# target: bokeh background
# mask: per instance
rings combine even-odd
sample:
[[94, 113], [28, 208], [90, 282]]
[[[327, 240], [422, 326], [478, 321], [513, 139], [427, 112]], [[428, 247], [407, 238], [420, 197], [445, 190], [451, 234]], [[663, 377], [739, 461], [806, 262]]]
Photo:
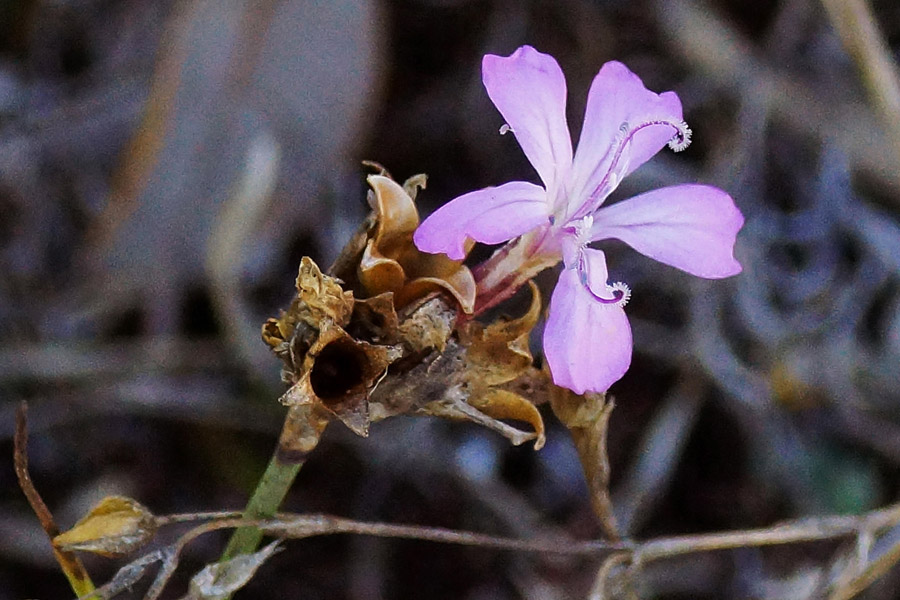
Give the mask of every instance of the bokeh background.
[[[259, 340], [259, 323], [288, 304], [301, 255], [327, 265], [366, 213], [363, 158], [380, 162], [399, 180], [424, 171], [429, 188], [418, 197], [423, 214], [465, 191], [516, 179], [537, 179], [481, 87], [480, 56], [530, 44], [557, 57], [568, 77], [570, 122], [577, 136], [590, 80], [605, 60], [623, 60], [652, 90], [677, 90], [695, 138], [688, 152], [661, 154], [630, 177], [615, 197], [683, 181], [707, 182], [729, 190], [748, 219], [736, 249], [745, 273], [727, 281], [699, 281], [610, 244], [610, 277], [630, 283], [636, 348], [633, 368], [611, 391], [618, 404], [609, 425], [613, 496], [621, 529], [634, 538], [767, 526], [785, 518], [862, 512], [897, 500], [900, 471], [900, 100], [889, 95], [900, 52], [900, 2], [870, 1], [877, 30], [859, 34], [817, 0], [179, 0], [4, 0], [0, 10], [0, 465], [0, 599], [71, 597], [48, 543], [15, 482], [12, 466], [13, 411], [22, 399], [30, 403], [32, 477], [64, 529], [105, 494], [129, 495], [159, 513], [242, 508], [275, 444], [281, 421], [279, 364]], [[407, 417], [376, 425], [365, 440], [333, 424], [297, 479], [284, 509], [521, 536], [599, 537], [578, 461], [567, 434], [547, 410], [548, 444], [538, 453], [470, 425]], [[341, 536], [293, 542], [266, 564], [240, 597], [374, 600], [382, 598], [547, 599], [585, 597], [598, 566], [591, 561], [402, 541]], [[811, 598], [853, 546], [832, 542], [698, 555], [646, 569], [638, 591], [647, 598]], [[217, 557], [225, 537], [208, 536], [193, 544], [167, 597], [181, 597], [189, 575]], [[896, 598], [900, 569], [864, 593], [864, 598]], [[93, 557], [86, 561], [96, 582], [107, 580], [122, 563]], [[882, 71], [863, 58], [870, 47], [895, 61]]]

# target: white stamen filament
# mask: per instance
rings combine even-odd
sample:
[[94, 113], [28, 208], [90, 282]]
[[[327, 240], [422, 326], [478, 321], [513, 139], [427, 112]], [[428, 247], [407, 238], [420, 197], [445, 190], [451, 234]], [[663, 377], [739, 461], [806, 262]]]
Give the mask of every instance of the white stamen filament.
[[623, 122], [620, 126], [611, 147], [612, 157], [607, 166], [607, 173], [578, 212], [592, 211], [616, 188], [621, 174], [628, 170], [631, 155], [626, 150], [637, 132], [645, 128], [653, 126], [667, 126], [672, 128], [676, 131], [666, 144], [675, 152], [679, 152], [687, 148], [691, 142], [692, 131], [685, 121], [681, 120], [658, 119], [646, 121], [633, 126], [627, 122]]

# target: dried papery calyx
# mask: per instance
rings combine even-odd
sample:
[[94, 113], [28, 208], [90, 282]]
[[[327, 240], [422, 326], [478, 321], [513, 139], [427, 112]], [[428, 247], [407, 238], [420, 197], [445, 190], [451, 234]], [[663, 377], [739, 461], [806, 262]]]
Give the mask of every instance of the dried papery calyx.
[[[303, 257], [297, 281], [297, 295], [288, 310], [276, 319], [270, 319], [263, 325], [263, 339], [284, 362], [283, 379], [292, 385], [280, 400], [287, 406], [315, 405], [339, 419], [359, 435], [366, 435], [369, 423], [367, 401], [368, 394], [393, 360], [401, 354], [397, 346], [375, 344], [352, 337], [344, 328], [352, 323], [356, 303], [351, 292], [343, 290], [338, 280], [323, 273], [311, 259]], [[368, 323], [378, 321], [381, 326], [397, 319], [391, 305], [383, 299], [380, 303], [365, 303]], [[386, 331], [375, 331], [370, 337], [391, 337]], [[358, 322], [356, 330], [364, 329]]]

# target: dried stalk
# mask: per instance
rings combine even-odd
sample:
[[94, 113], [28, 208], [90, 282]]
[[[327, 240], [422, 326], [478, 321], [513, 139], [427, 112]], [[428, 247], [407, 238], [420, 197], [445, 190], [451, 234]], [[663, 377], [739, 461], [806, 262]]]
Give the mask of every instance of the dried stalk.
[[[158, 525], [209, 518], [210, 522], [193, 528], [167, 549], [143, 556], [122, 568], [113, 580], [96, 590], [96, 596], [107, 598], [134, 584], [151, 564], [162, 561], [163, 567], [145, 597], [151, 600], [157, 597], [176, 568], [181, 551], [196, 538], [207, 533], [223, 529], [253, 530], [276, 538], [299, 539], [325, 535], [344, 534], [410, 539], [475, 546], [509, 551], [593, 557], [604, 559], [591, 593], [593, 599], [606, 597], [608, 580], [618, 566], [630, 563], [632, 575], [647, 563], [695, 553], [752, 547], [801, 543], [872, 534], [900, 523], [900, 503], [858, 516], [833, 516], [790, 521], [767, 528], [708, 534], [659, 538], [642, 542], [576, 541], [568, 539], [519, 539], [441, 528], [366, 522], [319, 514], [306, 515], [285, 513], [269, 519], [234, 518], [235, 512], [189, 513], [159, 517]], [[900, 544], [897, 544], [853, 579], [833, 590], [832, 598], [836, 600], [850, 598], [879, 578], [900, 558]]]
[[68, 580], [73, 591], [79, 596], [90, 596], [95, 588], [83, 564], [75, 553], [58, 548], [52, 541], [60, 532], [51, 513], [32, 482], [28, 469], [27, 444], [28, 440], [27, 419], [27, 404], [22, 401], [16, 412], [16, 427], [14, 441], [14, 464], [18, 482], [28, 501], [39, 520], [51, 543], [54, 556]]

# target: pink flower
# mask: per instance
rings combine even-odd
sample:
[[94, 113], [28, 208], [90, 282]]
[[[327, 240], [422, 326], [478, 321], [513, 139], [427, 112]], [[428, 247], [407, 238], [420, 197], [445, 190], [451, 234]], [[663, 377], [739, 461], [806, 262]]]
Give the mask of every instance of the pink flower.
[[[565, 265], [552, 296], [544, 334], [544, 354], [556, 384], [577, 392], [605, 392], [629, 368], [632, 351], [631, 329], [623, 308], [631, 292], [623, 283], [609, 284], [605, 253], [588, 245], [609, 238], [619, 239], [646, 256], [704, 278], [722, 278], [740, 273], [741, 266], [732, 255], [736, 236], [744, 220], [729, 194], [711, 186], [689, 184], [657, 189], [603, 208], [603, 203], [625, 177], [667, 145], [676, 152], [688, 146], [691, 132], [682, 119], [682, 106], [675, 92], [657, 94], [646, 89], [640, 79], [620, 62], [605, 63], [591, 84], [580, 140], [574, 156], [565, 117], [566, 85], [561, 69], [553, 58], [525, 45], [508, 57], [486, 55], [483, 60], [483, 82], [490, 98], [508, 123], [500, 131], [512, 131], [545, 186], [517, 181], [464, 194], [434, 212], [416, 231], [414, 241], [420, 250], [446, 254], [455, 259], [464, 258], [469, 238], [492, 245], [513, 240], [486, 263], [492, 270], [509, 268], [508, 256], [518, 256], [518, 263], [539, 270], [563, 260]], [[495, 288], [520, 284], [524, 281], [507, 273], [482, 273], [479, 291], [501, 298], [509, 295]]]

